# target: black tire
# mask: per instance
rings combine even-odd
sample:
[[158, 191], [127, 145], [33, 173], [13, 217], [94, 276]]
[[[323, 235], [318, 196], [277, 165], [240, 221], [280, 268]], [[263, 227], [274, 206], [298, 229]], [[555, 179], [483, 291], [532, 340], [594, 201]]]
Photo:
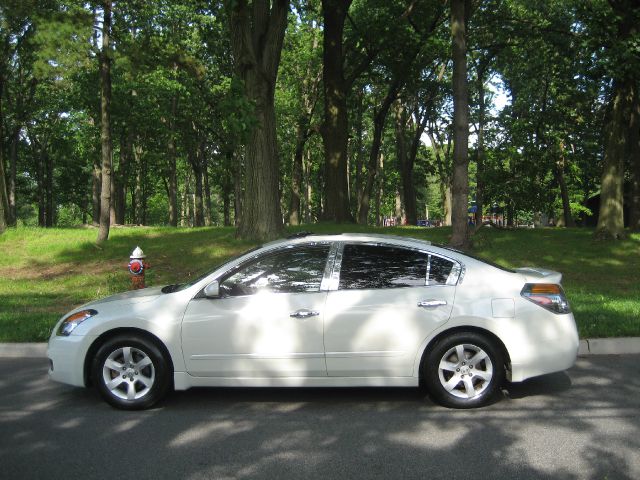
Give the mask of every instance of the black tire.
[[[424, 359], [423, 371], [424, 379], [430, 395], [436, 402], [446, 407], [462, 409], [485, 406], [495, 398], [505, 378], [505, 371], [503, 355], [501, 349], [488, 337], [475, 332], [457, 332], [442, 338], [432, 347]], [[463, 358], [458, 358], [461, 352]]]
[[162, 399], [169, 389], [171, 373], [169, 363], [159, 348], [152, 342], [143, 337], [134, 335], [120, 335], [106, 341], [97, 351], [93, 361], [92, 374], [93, 382], [102, 398], [113, 407], [126, 410], [137, 410], [149, 408]]

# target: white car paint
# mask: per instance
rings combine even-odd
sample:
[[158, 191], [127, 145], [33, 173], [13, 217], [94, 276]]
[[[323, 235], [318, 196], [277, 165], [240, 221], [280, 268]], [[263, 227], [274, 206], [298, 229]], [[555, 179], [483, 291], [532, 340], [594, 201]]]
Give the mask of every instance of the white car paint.
[[[415, 239], [379, 235], [345, 234], [306, 237], [273, 242], [230, 262], [183, 290], [166, 294], [155, 288], [121, 294], [81, 306], [69, 314], [88, 308], [97, 310], [98, 314], [82, 323], [68, 336], [57, 335], [60, 319], [49, 340], [48, 354], [53, 366], [49, 373], [53, 380], [78, 386], [86, 385], [86, 359], [101, 337], [119, 329], [137, 329], [154, 335], [166, 349], [171, 359], [175, 389], [182, 390], [195, 386], [411, 386], [419, 384], [420, 366], [425, 350], [438, 335], [456, 328], [481, 330], [495, 335], [504, 346], [509, 358], [509, 379], [516, 381], [569, 368], [576, 361], [578, 337], [573, 314], [554, 314], [519, 295], [525, 282], [560, 282], [560, 274], [546, 270], [522, 269], [517, 273], [509, 273], [462, 254]], [[198, 297], [199, 293], [231, 268], [259, 255], [290, 245], [301, 245], [328, 241], [333, 246], [330, 260], [334, 259], [337, 246], [346, 243], [376, 242], [430, 252], [458, 262], [461, 269], [457, 285], [426, 286], [383, 290], [338, 290], [338, 272], [327, 269], [320, 291], [316, 293], [255, 295], [246, 297], [208, 299]], [[291, 318], [290, 314], [301, 309], [317, 311], [317, 316], [303, 319]], [[445, 302], [433, 307], [418, 307], [418, 302], [433, 300]]]

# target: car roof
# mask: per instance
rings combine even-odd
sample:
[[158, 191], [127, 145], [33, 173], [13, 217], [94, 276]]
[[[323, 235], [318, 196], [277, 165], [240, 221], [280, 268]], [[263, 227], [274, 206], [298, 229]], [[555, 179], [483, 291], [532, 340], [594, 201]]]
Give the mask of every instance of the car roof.
[[317, 234], [302, 232], [283, 239], [279, 239], [262, 245], [262, 248], [280, 245], [304, 243], [329, 241], [333, 242], [337, 241], [344, 242], [348, 241], [371, 242], [375, 241], [382, 242], [396, 243], [420, 245], [424, 246], [431, 245], [430, 241], [404, 236], [383, 234], [361, 233], [348, 233], [348, 232], [336, 234]]

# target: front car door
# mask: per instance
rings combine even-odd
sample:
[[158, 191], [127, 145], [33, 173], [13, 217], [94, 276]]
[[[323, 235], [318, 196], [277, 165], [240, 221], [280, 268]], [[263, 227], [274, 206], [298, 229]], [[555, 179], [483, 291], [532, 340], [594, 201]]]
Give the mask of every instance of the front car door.
[[347, 243], [337, 255], [334, 277], [339, 276], [337, 288], [329, 292], [325, 312], [325, 351], [328, 375], [344, 377], [401, 377], [412, 376], [415, 360], [419, 347], [430, 333], [449, 319], [452, 309], [457, 281], [462, 268], [458, 263], [427, 251], [385, 244]]
[[314, 243], [287, 247], [266, 253], [229, 271], [220, 278], [220, 298], [211, 299], [197, 296], [189, 304], [184, 315], [182, 331], [183, 351], [188, 373], [195, 376], [238, 377], [281, 377], [326, 376], [323, 340], [323, 316], [326, 294], [321, 288], [330, 247], [329, 243]]

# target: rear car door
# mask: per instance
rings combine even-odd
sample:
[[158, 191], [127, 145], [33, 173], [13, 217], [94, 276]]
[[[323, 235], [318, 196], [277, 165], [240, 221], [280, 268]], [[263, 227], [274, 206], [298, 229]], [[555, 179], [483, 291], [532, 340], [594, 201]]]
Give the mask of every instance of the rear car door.
[[449, 319], [454, 301], [456, 285], [462, 267], [453, 261], [426, 251], [399, 246], [382, 244], [346, 243], [337, 256], [334, 276], [339, 275], [338, 288], [328, 293], [325, 314], [324, 340], [328, 376], [365, 377], [400, 377], [412, 375], [417, 352], [424, 339], [433, 331]]

